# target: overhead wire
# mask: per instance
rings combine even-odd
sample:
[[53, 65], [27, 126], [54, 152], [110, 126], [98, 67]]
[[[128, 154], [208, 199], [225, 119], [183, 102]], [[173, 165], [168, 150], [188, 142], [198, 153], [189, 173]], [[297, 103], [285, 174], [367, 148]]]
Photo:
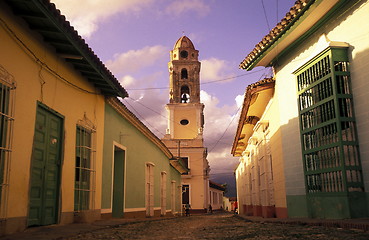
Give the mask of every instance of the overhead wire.
[[264, 15], [268, 29], [269, 32], [271, 30], [269, 22], [267, 16], [266, 9], [264, 4], [264, 0], [261, 0], [263, 10], [264, 14]]
[[[67, 79], [62, 76], [39, 58], [27, 45], [27, 44], [23, 42], [20, 38], [9, 26], [1, 17], [0, 20], [1, 24], [11, 37], [12, 37], [23, 47], [23, 51], [28, 55], [32, 57], [36, 63], [38, 63], [41, 67], [46, 69], [47, 70], [52, 74], [65, 83], [77, 89], [78, 90], [89, 94], [100, 95], [99, 93], [90, 91], [83, 88], [73, 83]], [[41, 83], [41, 87], [42, 85], [46, 83]]]
[[133, 110], [135, 111], [138, 116], [139, 116], [141, 120], [146, 122], [150, 127], [159, 133], [163, 135], [164, 135], [163, 133], [152, 125], [144, 118], [143, 117], [128, 101], [125, 101], [132, 109]]
[[[199, 83], [199, 85], [211, 84], [214, 83], [226, 81], [237, 78], [249, 75], [263, 71], [264, 71], [264, 69], [260, 69], [251, 72], [247, 72], [247, 73], [235, 76], [211, 81]], [[159, 87], [141, 88], [124, 88], [128, 91], [132, 91], [147, 90], [160, 90], [169, 89], [169, 86], [165, 87]]]

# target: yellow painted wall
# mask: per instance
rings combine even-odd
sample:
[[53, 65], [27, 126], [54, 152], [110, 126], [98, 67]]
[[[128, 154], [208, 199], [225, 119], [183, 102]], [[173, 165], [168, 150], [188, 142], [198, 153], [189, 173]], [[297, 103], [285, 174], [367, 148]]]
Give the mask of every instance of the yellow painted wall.
[[[198, 132], [197, 128], [196, 109], [190, 108], [188, 108], [184, 109], [184, 108], [179, 111], [175, 111], [174, 114], [174, 127], [175, 129], [174, 134], [174, 138], [187, 139], [191, 139], [196, 137]], [[186, 119], [190, 122], [189, 123], [188, 125], [181, 125], [180, 122], [182, 119]]]
[[286, 207], [286, 198], [285, 181], [284, 170], [283, 153], [282, 146], [280, 125], [279, 118], [278, 99], [274, 98], [270, 101], [267, 111], [264, 114], [261, 120], [262, 121], [264, 120], [269, 122], [269, 126], [270, 132], [269, 134], [272, 159], [273, 173], [274, 194], [275, 204], [276, 207]]
[[206, 194], [208, 193], [206, 186], [208, 184], [207, 179], [203, 177], [203, 172], [206, 167], [205, 162], [203, 156], [203, 148], [196, 149], [184, 149], [180, 152], [182, 157], [189, 157], [189, 163], [190, 173], [188, 176], [184, 175], [182, 177], [182, 184], [190, 184], [190, 189], [191, 198], [190, 202], [193, 209], [202, 209], [207, 206], [207, 198]]
[[[97, 145], [96, 166], [96, 185], [95, 208], [99, 209], [101, 204], [101, 175], [102, 151], [104, 120], [104, 96], [85, 93], [73, 87], [53, 74], [37, 63], [33, 56], [15, 39], [2, 23], [0, 27], [0, 36], [1, 40], [0, 49], [0, 63], [9, 73], [13, 75], [17, 85], [15, 103], [15, 116], [13, 144], [11, 163], [8, 209], [7, 217], [27, 217], [29, 197], [30, 171], [30, 164], [34, 131], [37, 100], [64, 116], [64, 135], [65, 139], [63, 157], [61, 184], [61, 203], [62, 212], [74, 212], [74, 188], [76, 127], [77, 121], [85, 115], [94, 123], [97, 128], [96, 141]], [[12, 16], [5, 12], [6, 8], [0, 4], [0, 17], [8, 26], [33, 53], [37, 57], [69, 82], [89, 91], [97, 91], [86, 80], [61, 58], [56, 55], [54, 49], [48, 47], [39, 36], [35, 36], [23, 22], [14, 22]]]

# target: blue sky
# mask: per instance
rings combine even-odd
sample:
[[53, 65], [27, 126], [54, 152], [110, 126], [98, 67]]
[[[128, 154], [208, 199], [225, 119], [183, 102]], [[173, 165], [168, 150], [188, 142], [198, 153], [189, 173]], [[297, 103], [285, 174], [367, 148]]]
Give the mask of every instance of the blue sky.
[[164, 107], [168, 102], [169, 75], [167, 66], [169, 59], [169, 52], [180, 37], [184, 34], [190, 38], [199, 52], [199, 59], [202, 63], [201, 72], [201, 100], [205, 105], [205, 125], [204, 132], [205, 144], [209, 151], [208, 159], [210, 163], [212, 177], [231, 176], [238, 161], [230, 153], [238, 121], [239, 111], [245, 89], [248, 85], [270, 75], [270, 69], [257, 68], [250, 72], [238, 69], [238, 65], [254, 47], [285, 15], [294, 4], [293, 0], [79, 0], [52, 0], [98, 56], [113, 73], [131, 96], [122, 101], [161, 139], [167, 127], [167, 114]]

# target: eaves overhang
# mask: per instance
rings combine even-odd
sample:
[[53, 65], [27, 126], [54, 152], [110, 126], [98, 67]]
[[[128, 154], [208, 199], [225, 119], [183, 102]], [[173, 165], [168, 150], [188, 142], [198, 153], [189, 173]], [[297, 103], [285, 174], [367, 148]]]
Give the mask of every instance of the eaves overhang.
[[210, 180], [209, 181], [209, 187], [215, 189], [219, 190], [224, 192], [226, 190], [225, 187], [217, 183]]
[[232, 156], [241, 156], [244, 150], [246, 149], [248, 140], [251, 136], [253, 132], [253, 129], [256, 124], [261, 118], [268, 103], [273, 96], [274, 90], [275, 80], [272, 78], [267, 78], [262, 80], [248, 86], [245, 93], [243, 105], [240, 116], [238, 125], [231, 152]]
[[184, 174], [189, 172], [189, 170], [184, 164], [181, 158], [172, 158], [174, 159], [170, 159], [170, 162], [171, 166], [175, 168], [179, 173]]
[[55, 48], [57, 55], [69, 63], [100, 91], [102, 95], [109, 96], [118, 96], [123, 98], [128, 97], [128, 94], [115, 77], [95, 54], [82, 37], [81, 38], [71, 25], [55, 6], [55, 5], [48, 0], [4, 0], [12, 10], [15, 15], [21, 17], [29, 26], [31, 30], [41, 35], [46, 43]]
[[255, 67], [260, 66], [265, 66], [263, 67], [271, 66], [276, 59], [287, 51], [293, 48], [300, 40], [304, 39], [311, 34], [313, 29], [319, 27], [323, 20], [329, 17], [337, 5], [348, 2], [348, 0], [298, 0], [282, 20], [264, 37], [244, 59], [240, 64], [239, 68], [247, 70], [251, 70]]

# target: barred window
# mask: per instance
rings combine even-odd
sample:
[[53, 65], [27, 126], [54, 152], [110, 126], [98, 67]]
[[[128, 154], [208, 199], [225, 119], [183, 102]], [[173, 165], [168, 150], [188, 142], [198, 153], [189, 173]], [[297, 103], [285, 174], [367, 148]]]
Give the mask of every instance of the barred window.
[[6, 210], [8, 186], [8, 179], [11, 153], [12, 151], [12, 135], [14, 119], [13, 115], [15, 92], [16, 85], [13, 76], [11, 75], [0, 65], [0, 219], [6, 217]]
[[74, 210], [78, 212], [84, 210], [94, 209], [95, 183], [95, 158], [94, 139], [95, 131], [94, 127], [87, 126], [85, 125], [77, 125], [76, 138], [76, 152], [75, 175], [75, 191], [74, 206]]
[[346, 48], [328, 48], [296, 71], [294, 73], [297, 77], [300, 124], [302, 148], [306, 182], [308, 194], [318, 193], [349, 192], [358, 191], [362, 192], [364, 188], [361, 173], [361, 166], [358, 151], [358, 142], [356, 134], [355, 118], [353, 112], [353, 101], [350, 84], [350, 78], [349, 65]]

